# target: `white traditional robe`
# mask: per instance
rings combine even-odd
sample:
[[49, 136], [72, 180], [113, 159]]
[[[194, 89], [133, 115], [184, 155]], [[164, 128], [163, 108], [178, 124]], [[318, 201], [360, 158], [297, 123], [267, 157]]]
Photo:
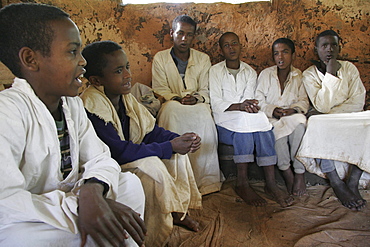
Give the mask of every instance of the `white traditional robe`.
[[[190, 55], [185, 74], [185, 80], [186, 88], [170, 53], [171, 49], [167, 49], [156, 54], [153, 61], [152, 70], [152, 84], [154, 91], [158, 94], [163, 96], [167, 101], [162, 106], [157, 117], [158, 125], [171, 131], [181, 134], [188, 132], [194, 132], [200, 136], [202, 140], [201, 148], [197, 152], [188, 154], [191, 162], [192, 167], [199, 191], [204, 195], [221, 190], [223, 176], [220, 170], [217, 152], [218, 139], [217, 138], [217, 133], [209, 105], [208, 84], [208, 71], [211, 65], [208, 55], [190, 48]], [[178, 102], [170, 99], [176, 96], [183, 97], [189, 94], [199, 99], [204, 99], [204, 103], [198, 103], [194, 105], [183, 105]]]
[[[63, 246], [68, 246], [69, 240], [78, 233], [77, 220], [78, 192], [85, 179], [94, 177], [108, 184], [110, 188], [107, 195], [108, 198], [116, 199], [118, 188], [120, 169], [118, 165], [110, 156], [109, 149], [97, 136], [83, 108], [82, 101], [77, 97], [62, 97], [63, 108], [70, 139], [70, 149], [72, 164], [72, 170], [64, 181], [61, 171], [61, 157], [60, 148], [55, 121], [46, 106], [35, 94], [32, 88], [25, 80], [16, 78], [11, 88], [0, 93], [0, 153], [0, 172], [3, 176], [0, 185], [0, 241], [7, 239], [8, 229], [34, 223], [44, 223], [50, 232], [62, 230], [71, 233], [65, 243], [61, 242], [49, 243], [50, 245]], [[127, 198], [127, 202], [131, 200], [142, 210], [138, 212], [143, 213], [144, 200], [141, 196], [142, 190], [141, 184], [129, 188], [137, 193], [137, 198]], [[34, 243], [25, 241], [24, 244], [32, 245]], [[36, 238], [31, 235], [29, 239]]]
[[[337, 77], [327, 73], [323, 74], [314, 65], [310, 67], [303, 72], [303, 82], [311, 102], [316, 110], [323, 113], [329, 113], [329, 115], [323, 115], [313, 116], [309, 119], [306, 132], [299, 150], [296, 157], [303, 163], [308, 171], [315, 173], [320, 176], [324, 176], [318, 165], [313, 158], [330, 159], [335, 160], [335, 164], [340, 177], [346, 177], [348, 169], [348, 163], [359, 166], [363, 170], [368, 171], [368, 165], [365, 157], [366, 153], [362, 148], [354, 148], [363, 145], [363, 148], [368, 148], [367, 137], [368, 112], [362, 112], [365, 101], [366, 90], [360, 78], [358, 70], [352, 63], [345, 61], [339, 61], [341, 65]], [[366, 185], [369, 175], [364, 173], [362, 177], [361, 184]]]
[[[276, 65], [265, 69], [260, 74], [257, 81], [256, 95], [256, 99], [259, 100], [259, 105], [264, 113], [265, 112], [270, 121], [274, 127], [274, 134], [276, 140], [291, 134], [299, 124], [306, 124], [306, 118], [303, 114], [307, 112], [309, 105], [307, 94], [302, 82], [302, 74], [300, 70], [292, 66], [286, 82], [285, 83], [284, 91], [282, 93], [277, 72], [278, 70]], [[273, 117], [273, 112], [276, 107], [284, 108], [295, 108], [299, 113], [277, 119]]]

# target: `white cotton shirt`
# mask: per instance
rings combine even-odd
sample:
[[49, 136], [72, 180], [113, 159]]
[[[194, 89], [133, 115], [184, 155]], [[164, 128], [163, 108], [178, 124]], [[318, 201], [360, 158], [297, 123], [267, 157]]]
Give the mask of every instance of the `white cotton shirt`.
[[[302, 114], [307, 112], [309, 105], [307, 94], [302, 82], [302, 74], [300, 70], [292, 66], [285, 85], [284, 91], [282, 93], [281, 90], [280, 83], [278, 77], [278, 69], [276, 65], [265, 69], [260, 74], [257, 81], [256, 98], [259, 102], [262, 111], [265, 112], [274, 127], [274, 132], [276, 140], [291, 134], [299, 124], [306, 124], [306, 117]], [[273, 117], [273, 112], [276, 107], [285, 108], [293, 108], [299, 113], [277, 119]]]
[[42, 222], [63, 230], [78, 234], [77, 222], [78, 190], [87, 178], [94, 177], [108, 184], [110, 188], [107, 197], [115, 199], [117, 191], [120, 168], [116, 162], [110, 158], [110, 152], [108, 148], [97, 136], [90, 122], [87, 117], [80, 97], [62, 97], [64, 112], [70, 139], [70, 148], [72, 163], [72, 170], [64, 181], [60, 170], [61, 168], [61, 154], [55, 121], [44, 103], [37, 97], [32, 88], [24, 79], [15, 78], [12, 88], [0, 92], [0, 172], [2, 176], [0, 186], [0, 228], [18, 222]]
[[341, 64], [341, 68], [337, 71], [337, 77], [329, 73], [325, 73], [325, 75], [319, 71], [315, 65], [311, 66], [303, 72], [303, 83], [306, 89], [308, 95], [315, 109], [322, 113], [346, 113], [362, 111], [365, 101], [366, 90], [362, 82], [357, 68], [351, 63], [347, 61], [337, 61]]
[[261, 110], [257, 113], [248, 113], [244, 111], [226, 111], [229, 106], [236, 103], [241, 103], [247, 99], [255, 99], [255, 92], [257, 77], [256, 71], [250, 66], [240, 60], [240, 70], [235, 79], [233, 75], [228, 70], [226, 66], [226, 61], [221, 62], [212, 66], [209, 72], [209, 81], [211, 106], [215, 122], [219, 126], [223, 127], [231, 131], [243, 133], [249, 133], [261, 131], [266, 131], [271, 130], [272, 126], [265, 114]]

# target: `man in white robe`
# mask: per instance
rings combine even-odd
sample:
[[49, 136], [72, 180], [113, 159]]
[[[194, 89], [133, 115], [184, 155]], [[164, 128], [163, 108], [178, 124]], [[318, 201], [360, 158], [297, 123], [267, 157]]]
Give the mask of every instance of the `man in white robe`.
[[209, 105], [208, 80], [208, 71], [211, 65], [208, 55], [190, 48], [190, 46], [194, 38], [196, 27], [196, 23], [188, 16], [178, 16], [174, 21], [170, 34], [173, 39], [174, 45], [172, 48], [158, 52], [154, 57], [152, 68], [152, 86], [155, 92], [164, 97], [166, 101], [162, 106], [157, 117], [158, 125], [168, 130], [178, 133], [195, 132], [202, 138], [202, 147], [195, 153], [188, 154], [189, 156], [198, 188], [202, 195], [212, 193], [220, 190], [223, 180], [223, 176], [220, 170], [217, 152], [217, 133]]

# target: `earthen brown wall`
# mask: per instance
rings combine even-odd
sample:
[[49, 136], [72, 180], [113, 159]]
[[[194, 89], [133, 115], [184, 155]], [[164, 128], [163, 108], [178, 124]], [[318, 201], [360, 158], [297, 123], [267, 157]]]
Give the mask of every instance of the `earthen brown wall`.
[[[294, 65], [303, 71], [311, 64], [310, 60], [315, 58], [313, 47], [315, 36], [320, 32], [327, 29], [332, 29], [338, 32], [343, 39], [341, 45], [342, 49], [341, 54], [342, 59], [351, 61], [358, 67], [363, 81], [368, 91], [370, 90], [370, 0], [272, 0], [272, 2], [259, 2], [240, 4], [235, 5], [222, 3], [204, 4], [177, 4], [119, 5], [117, 1], [103, 0], [40, 0], [36, 2], [49, 3], [59, 7], [69, 13], [81, 30], [82, 41], [86, 44], [99, 40], [112, 40], [121, 44], [128, 55], [131, 65], [133, 76], [133, 81], [151, 85], [151, 64], [153, 56], [159, 51], [171, 47], [169, 31], [172, 20], [179, 14], [187, 14], [193, 17], [198, 23], [198, 34], [194, 41], [193, 47], [210, 55], [213, 64], [222, 60], [219, 51], [217, 41], [221, 34], [227, 31], [234, 31], [240, 36], [243, 47], [242, 60], [254, 67], [258, 73], [263, 69], [273, 64], [271, 57], [271, 45], [274, 40], [281, 37], [287, 37], [295, 41], [297, 48], [297, 57]], [[0, 65], [0, 83], [11, 83], [12, 76], [3, 65]], [[2, 6], [15, 2], [21, 2], [14, 0], [1, 0]], [[370, 99], [368, 98], [366, 108], [370, 108]]]

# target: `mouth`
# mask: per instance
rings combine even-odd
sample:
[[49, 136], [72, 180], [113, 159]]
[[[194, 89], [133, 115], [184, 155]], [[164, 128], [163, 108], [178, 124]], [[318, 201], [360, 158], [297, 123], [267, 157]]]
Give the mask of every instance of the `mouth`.
[[129, 80], [122, 85], [125, 87], [130, 87], [131, 85], [131, 80]]
[[82, 85], [82, 80], [83, 76], [86, 71], [84, 68], [81, 73], [75, 78], [75, 80], [81, 87]]
[[284, 64], [284, 62], [282, 61], [278, 61], [278, 65], [280, 65], [280, 66]]

